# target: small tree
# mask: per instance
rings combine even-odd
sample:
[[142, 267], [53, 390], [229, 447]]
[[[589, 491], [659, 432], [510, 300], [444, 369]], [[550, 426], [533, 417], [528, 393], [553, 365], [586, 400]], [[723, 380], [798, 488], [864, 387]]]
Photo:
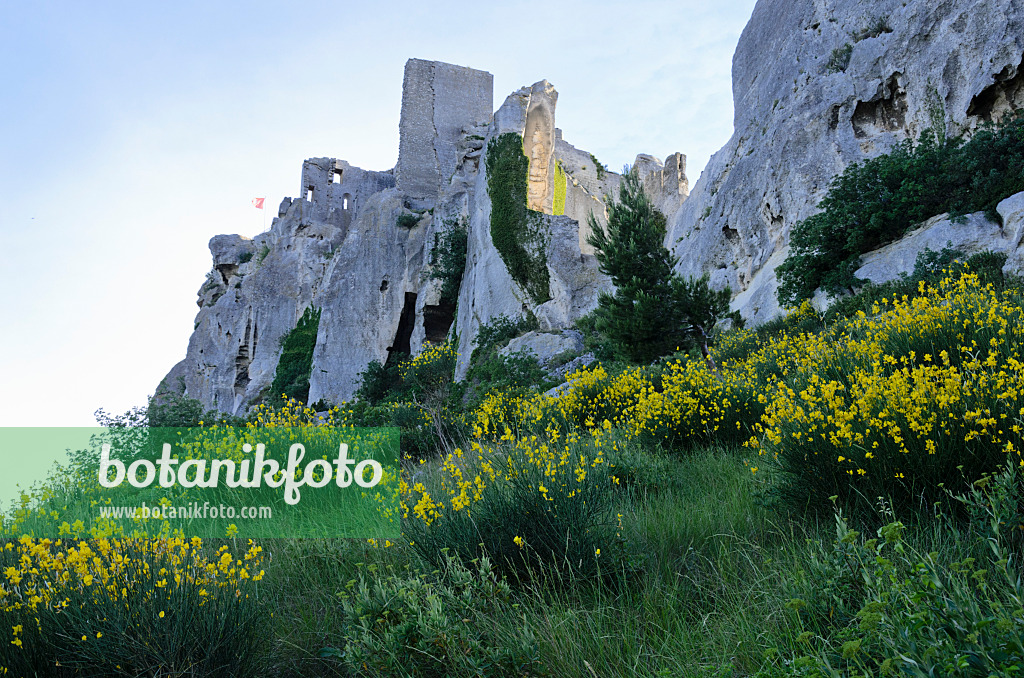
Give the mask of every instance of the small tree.
[[708, 349], [712, 329], [720, 318], [736, 315], [728, 312], [731, 290], [714, 291], [709, 286], [708, 277], [686, 280], [672, 270], [679, 261], [665, 248], [666, 219], [645, 193], [637, 172], [629, 171], [623, 175], [619, 202], [610, 204], [607, 231], [591, 215], [589, 223], [593, 233], [587, 240], [595, 248], [601, 271], [610, 277], [616, 288], [615, 295], [601, 294], [596, 312], [596, 329], [607, 337], [617, 353], [631, 362], [647, 363], [685, 345], [698, 345], [713, 371], [717, 371]]

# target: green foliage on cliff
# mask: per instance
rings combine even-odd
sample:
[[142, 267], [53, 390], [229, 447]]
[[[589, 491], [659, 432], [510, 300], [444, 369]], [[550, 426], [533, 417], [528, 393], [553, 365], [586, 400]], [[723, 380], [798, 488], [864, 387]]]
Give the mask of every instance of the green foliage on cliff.
[[522, 137], [514, 133], [505, 133], [491, 140], [487, 146], [486, 167], [488, 178], [488, 194], [492, 203], [491, 220], [491, 232], [492, 240], [513, 279], [528, 293], [535, 303], [540, 304], [550, 299], [549, 278], [546, 262], [546, 245], [540, 227], [540, 214], [527, 209], [527, 177], [529, 160], [523, 152]]
[[468, 229], [464, 217], [462, 220], [446, 219], [442, 230], [435, 234], [433, 246], [430, 253], [431, 278], [441, 281], [441, 301], [453, 304], [457, 301], [466, 263], [468, 240]]
[[322, 310], [307, 307], [294, 329], [284, 336], [281, 342], [282, 351], [271, 387], [271, 395], [275, 400], [282, 394], [290, 398], [294, 398], [302, 402], [308, 402], [309, 382], [312, 366], [312, 359]]
[[409, 229], [414, 228], [419, 222], [421, 215], [407, 212], [404, 212], [398, 216], [396, 222], [396, 226], [400, 228]]
[[849, 43], [845, 43], [844, 45], [833, 50], [826, 66], [827, 73], [836, 73], [844, 71], [847, 67], [851, 58], [853, 50], [853, 45]]
[[947, 212], [956, 217], [983, 210], [996, 222], [1000, 219], [994, 208], [1001, 200], [1024, 189], [1024, 117], [1018, 115], [997, 126], [984, 126], [968, 140], [956, 136], [940, 142], [930, 130], [923, 133], [916, 144], [910, 139], [898, 144], [891, 153], [852, 165], [834, 179], [825, 198], [820, 203], [821, 212], [797, 224], [793, 229], [788, 259], [777, 269], [780, 282], [778, 298], [784, 305], [797, 305], [801, 300], [810, 298], [819, 287], [832, 296], [851, 291], [863, 283], [853, 275], [861, 263], [861, 255], [900, 238], [909, 230], [926, 219]]

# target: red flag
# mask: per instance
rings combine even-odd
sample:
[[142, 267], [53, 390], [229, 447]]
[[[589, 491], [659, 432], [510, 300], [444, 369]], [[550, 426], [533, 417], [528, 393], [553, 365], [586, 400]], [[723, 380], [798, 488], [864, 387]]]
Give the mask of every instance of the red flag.
[[263, 209], [264, 198], [254, 198], [252, 201], [252, 205], [258, 209]]

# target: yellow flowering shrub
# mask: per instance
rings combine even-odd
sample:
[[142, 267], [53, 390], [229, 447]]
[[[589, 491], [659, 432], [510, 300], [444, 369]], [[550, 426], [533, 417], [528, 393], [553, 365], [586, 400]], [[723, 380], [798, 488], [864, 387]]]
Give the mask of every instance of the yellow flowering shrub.
[[980, 283], [972, 273], [922, 289], [922, 296], [884, 301], [870, 317], [862, 312], [844, 327], [824, 334], [794, 351], [792, 372], [767, 388], [762, 398], [767, 408], [757, 436], [748, 443], [760, 456], [753, 469], [770, 468], [780, 473], [777, 489], [794, 504], [827, 506], [830, 495], [853, 501], [860, 495], [870, 501], [882, 495], [903, 503], [930, 502], [940, 496], [939, 484], [976, 479], [1009, 461], [1020, 463], [1024, 417], [1024, 373], [1020, 344], [1024, 311], [1017, 300]]
[[491, 555], [500, 569], [528, 570], [540, 564], [558, 569], [569, 568], [584, 576], [597, 573], [599, 565], [595, 555], [603, 547], [607, 560], [622, 554], [621, 526], [614, 510], [616, 479], [607, 458], [617, 445], [611, 437], [575, 432], [566, 437], [510, 436], [496, 443], [471, 441], [466, 452], [459, 448], [444, 458], [441, 470], [430, 489], [422, 482], [405, 483], [402, 488], [406, 535], [423, 557], [440, 565], [446, 548], [466, 561], [485, 553]]
[[[714, 351], [721, 357], [720, 372], [712, 372], [702, 360], [673, 359], [658, 367], [630, 367], [613, 376], [600, 364], [568, 376], [566, 386], [556, 396], [490, 394], [473, 415], [477, 439], [499, 441], [541, 435], [553, 440], [581, 430], [661, 442], [675, 447], [744, 441], [760, 456], [749, 465], [754, 472], [777, 471], [775, 488], [795, 504], [826, 503], [829, 497], [896, 495], [900, 501], [939, 495], [939, 484], [992, 471], [1009, 458], [1019, 461], [1024, 423], [1021, 341], [1024, 313], [1018, 298], [982, 284], [976, 275], [960, 271], [932, 287], [921, 282], [917, 296], [881, 300], [872, 310], [818, 332], [782, 331], [764, 340], [746, 329], [727, 334]], [[786, 319], [789, 327], [821, 325], [814, 309], [806, 302]]]
[[198, 539], [53, 540], [25, 538], [5, 541], [0, 549], [0, 625], [10, 631], [1, 639], [7, 649], [0, 653], [0, 675], [35, 675], [40, 667], [59, 665], [91, 674], [162, 675], [206, 669], [245, 675], [256, 658], [261, 643], [257, 631], [264, 622], [257, 606], [258, 583], [264, 576], [262, 548], [250, 541], [243, 550], [205, 545]]

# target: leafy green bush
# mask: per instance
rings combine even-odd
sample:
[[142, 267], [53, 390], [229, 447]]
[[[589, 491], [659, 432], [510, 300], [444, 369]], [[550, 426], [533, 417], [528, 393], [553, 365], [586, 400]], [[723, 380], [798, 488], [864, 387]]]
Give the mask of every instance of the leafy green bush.
[[833, 50], [826, 65], [826, 71], [829, 73], [836, 73], [845, 71], [849, 64], [853, 50], [853, 45], [849, 43], [845, 43], [844, 45]]
[[360, 385], [354, 394], [356, 398], [371, 405], [378, 405], [386, 401], [395, 400], [401, 400], [404, 392], [401, 370], [403, 363], [407, 362], [408, 358], [404, 353], [398, 359], [382, 364], [378, 361], [371, 361], [363, 371], [359, 373], [358, 377]]
[[474, 352], [471, 359], [477, 359], [477, 351], [482, 355], [495, 351], [505, 346], [512, 339], [539, 328], [539, 323], [535, 315], [528, 313], [514, 320], [503, 314], [495, 317], [480, 326], [474, 341]]
[[464, 436], [465, 421], [460, 408], [462, 387], [454, 382], [455, 352], [450, 343], [426, 347], [417, 357], [383, 365], [373, 360], [360, 375], [361, 383], [356, 393], [356, 401], [345, 408], [346, 423], [359, 426], [398, 426], [401, 430], [401, 451], [406, 458], [422, 458], [439, 451], [448, 449]]
[[792, 231], [789, 257], [778, 269], [780, 302], [789, 306], [811, 297], [819, 287], [834, 296], [863, 284], [854, 276], [863, 254], [898, 239], [911, 228], [929, 218], [947, 212], [956, 217], [984, 210], [992, 220], [1000, 219], [994, 208], [1001, 200], [1024, 189], [1024, 116], [1008, 117], [999, 126], [985, 125], [968, 140], [957, 137], [938, 142], [930, 130], [923, 132], [916, 145], [909, 139], [897, 145], [891, 153], [860, 163], [854, 163], [834, 179], [825, 198], [819, 204], [823, 211], [797, 224]]
[[549, 276], [546, 261], [546, 243], [542, 229], [542, 215], [527, 208], [527, 175], [530, 161], [523, 152], [523, 140], [519, 134], [506, 133], [492, 139], [488, 144], [486, 156], [486, 167], [488, 178], [488, 192], [491, 202], [491, 238], [512, 278], [539, 304], [550, 299]]
[[[807, 572], [802, 585], [804, 596], [790, 600], [790, 614], [800, 634], [796, 640], [803, 654], [792, 661], [820, 675], [956, 675], [971, 676], [1016, 675], [1024, 669], [1024, 590], [1014, 549], [1008, 546], [1007, 533], [1019, 526], [1019, 478], [1014, 466], [961, 498], [974, 514], [983, 518], [983, 529], [978, 533], [949, 522], [944, 529], [950, 544], [942, 551], [923, 553], [905, 542], [905, 525], [894, 521], [878, 529], [876, 538], [865, 540], [837, 515], [837, 537], [832, 547], [810, 563], [814, 572]], [[945, 559], [956, 552], [971, 553], [951, 562]], [[976, 548], [984, 540], [986, 548]]]
[[609, 338], [598, 329], [598, 323], [595, 310], [577, 319], [574, 326], [583, 336], [585, 350], [594, 354], [595, 358], [603, 364], [607, 365], [616, 361], [616, 350]]
[[507, 355], [492, 353], [471, 367], [466, 379], [478, 382], [481, 389], [486, 391], [501, 390], [506, 392], [519, 391], [548, 382], [547, 375], [532, 352], [518, 351]]
[[317, 336], [321, 310], [307, 307], [294, 329], [282, 337], [281, 344], [282, 350], [271, 387], [271, 393], [275, 401], [279, 393], [306, 403], [309, 393], [309, 380], [312, 368], [312, 358]]
[[487, 558], [481, 558], [469, 568], [453, 557], [445, 557], [434, 575], [417, 575], [410, 571], [400, 572], [371, 565], [339, 595], [344, 612], [344, 642], [338, 646], [325, 648], [320, 656], [337, 658], [352, 675], [430, 677], [461, 675], [501, 678], [507, 676], [534, 675], [539, 666], [537, 645], [528, 638], [510, 635], [493, 622], [516, 604], [511, 589], [495, 572]]
[[497, 316], [481, 326], [474, 340], [474, 348], [464, 384], [463, 403], [468, 407], [473, 407], [489, 392], [497, 390], [522, 392], [531, 387], [545, 384], [547, 380], [546, 373], [532, 354], [521, 352], [506, 356], [499, 354], [499, 350], [507, 345], [510, 340], [538, 328], [538, 321], [531, 312], [513, 320], [504, 315]]
[[407, 212], [404, 212], [399, 215], [396, 221], [396, 225], [400, 228], [409, 229], [413, 228], [420, 222], [421, 215]]
[[253, 258], [254, 254], [252, 251], [244, 251], [239, 257], [239, 263], [242, 264], [249, 262]]
[[457, 301], [466, 264], [468, 241], [468, 229], [465, 220], [448, 219], [444, 223], [444, 229], [435, 235], [433, 246], [430, 253], [431, 279], [441, 280], [442, 285], [440, 294], [442, 302], [453, 304]]
[[152, 427], [194, 427], [204, 423], [220, 422], [223, 418], [214, 411], [207, 411], [199, 400], [188, 397], [173, 391], [160, 391], [155, 395], [150, 397], [147, 412], [147, 424]]

